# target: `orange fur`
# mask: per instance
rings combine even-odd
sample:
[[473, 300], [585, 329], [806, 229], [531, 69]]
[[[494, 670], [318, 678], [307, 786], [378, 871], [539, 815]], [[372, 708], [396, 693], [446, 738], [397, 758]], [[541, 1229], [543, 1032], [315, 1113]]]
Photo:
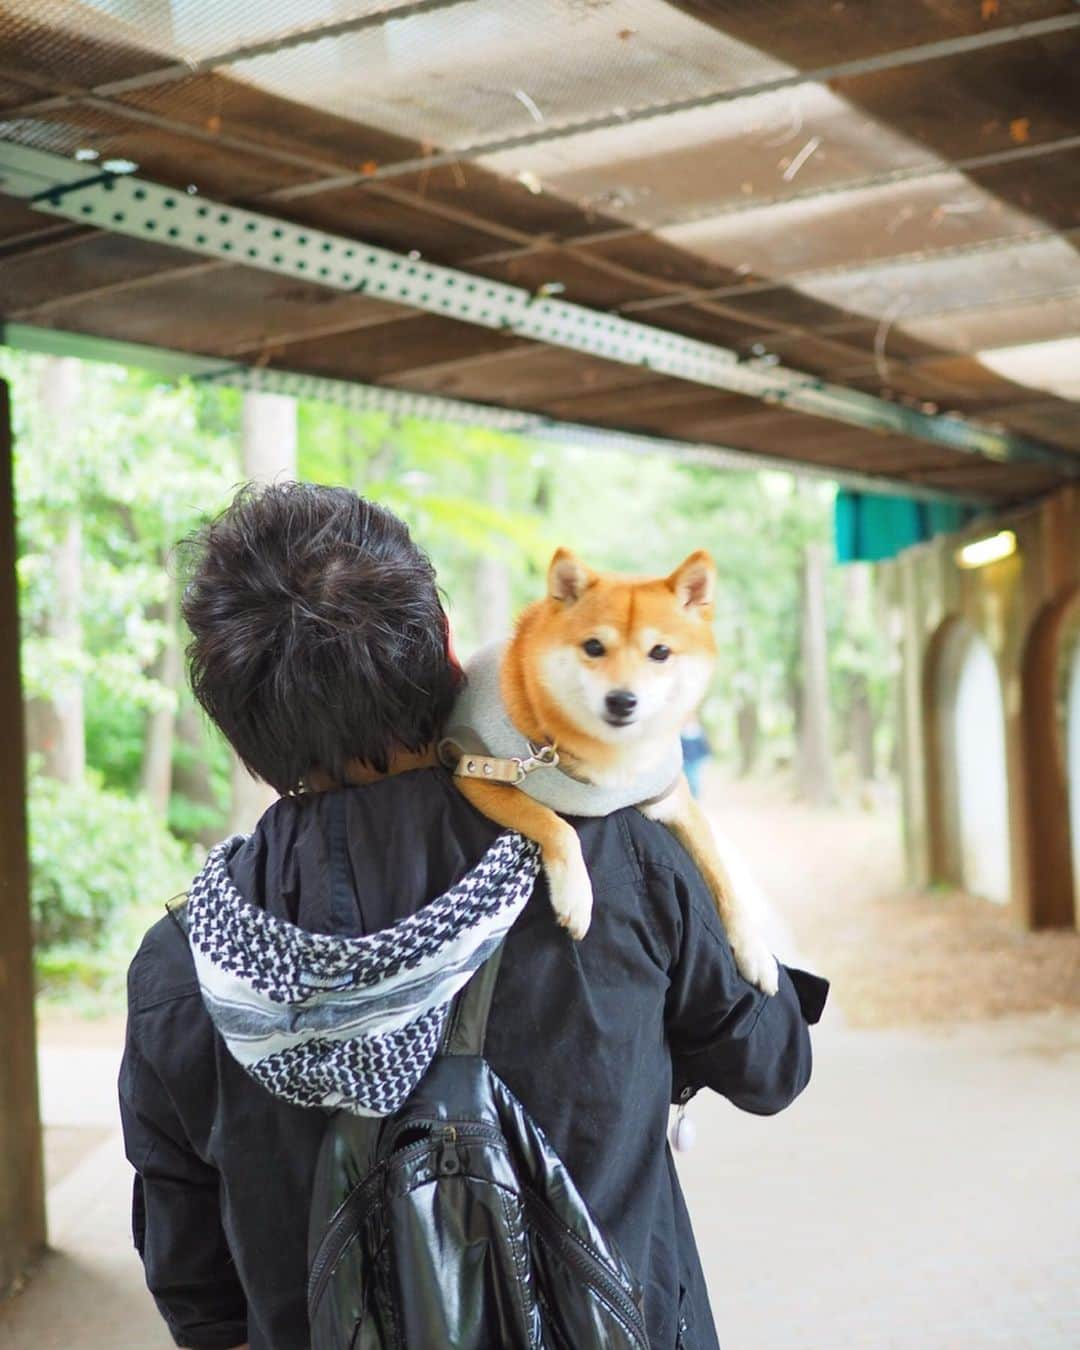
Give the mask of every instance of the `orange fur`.
[[[679, 580], [692, 568], [714, 569], [710, 555], [699, 549], [667, 578], [639, 578], [581, 568], [581, 596], [569, 603], [550, 594], [523, 610], [504, 658], [501, 675], [502, 694], [509, 716], [517, 728], [536, 742], [550, 741], [582, 765], [602, 769], [614, 769], [625, 756], [617, 744], [606, 743], [582, 728], [573, 711], [560, 706], [544, 684], [542, 657], [554, 647], [572, 647], [580, 651], [582, 641], [600, 630], [614, 629], [617, 636], [599, 661], [591, 662], [582, 654], [579, 659], [606, 673], [612, 686], [633, 684], [636, 676], [647, 669], [648, 658], [635, 638], [650, 629], [678, 655], [690, 652], [714, 663], [713, 607], [710, 601], [689, 611], [678, 600]], [[562, 548], [552, 557], [551, 573], [574, 556]]]
[[[548, 595], [522, 612], [500, 670], [501, 695], [512, 724], [533, 743], [555, 745], [564, 764], [577, 777], [610, 785], [628, 779], [654, 755], [660, 764], [704, 694], [715, 660], [712, 599], [716, 571], [709, 555], [699, 550], [665, 578], [637, 578], [594, 572], [563, 548], [553, 556], [548, 575]], [[583, 937], [592, 916], [592, 890], [575, 831], [555, 812], [510, 786], [460, 777], [458, 787], [475, 807], [499, 824], [519, 831], [540, 845], [556, 916], [575, 938]], [[742, 974], [769, 994], [777, 990], [777, 966], [731, 887], [708, 822], [683, 777], [662, 799], [642, 806], [644, 813], [670, 826], [706, 878]], [[608, 694], [631, 693], [638, 702], [631, 720], [615, 724], [603, 718]], [[660, 648], [670, 655], [657, 660]]]

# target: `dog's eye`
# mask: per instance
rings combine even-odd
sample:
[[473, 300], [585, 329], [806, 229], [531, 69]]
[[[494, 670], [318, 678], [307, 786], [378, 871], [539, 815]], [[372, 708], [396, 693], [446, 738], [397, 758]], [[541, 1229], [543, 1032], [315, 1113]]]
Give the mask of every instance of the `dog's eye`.
[[602, 643], [598, 639], [590, 638], [583, 643], [583, 650], [588, 656], [596, 658], [603, 656], [605, 653], [605, 649]]
[[657, 662], [663, 662], [667, 660], [671, 654], [671, 650], [668, 646], [661, 644], [657, 644], [651, 648], [648, 654], [650, 659]]

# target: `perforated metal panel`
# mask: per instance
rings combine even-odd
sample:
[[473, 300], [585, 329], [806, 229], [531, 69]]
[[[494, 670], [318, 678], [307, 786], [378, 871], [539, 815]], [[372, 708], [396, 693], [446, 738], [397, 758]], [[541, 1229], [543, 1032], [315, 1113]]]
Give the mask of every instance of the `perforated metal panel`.
[[979, 502], [979, 494], [950, 493], [922, 484], [896, 484], [885, 478], [781, 457], [644, 435], [628, 434], [469, 402], [270, 369], [235, 368], [198, 377], [205, 382], [320, 401], [358, 411], [380, 411], [396, 417], [414, 417], [489, 428], [526, 435], [535, 440], [589, 448], [644, 454], [659, 452], [712, 467], [744, 472], [759, 469], [795, 472], [881, 495], [893, 495], [926, 500]]
[[[871, 429], [887, 430], [995, 459], [1023, 458], [1059, 460], [1062, 456], [1028, 440], [953, 417], [925, 414], [764, 361], [742, 361], [730, 350], [619, 317], [553, 299], [538, 299], [524, 290], [415, 260], [363, 243], [182, 193], [135, 177], [96, 176], [72, 183], [70, 162], [55, 161], [58, 186], [33, 194], [36, 209], [109, 230], [285, 275], [395, 303], [710, 386]], [[28, 196], [27, 184], [47, 177], [52, 157], [8, 146], [0, 155], [0, 187]]]
[[12, 323], [0, 328], [0, 341], [24, 350], [139, 366], [168, 377], [193, 376], [202, 382], [320, 401], [357, 411], [378, 411], [394, 417], [414, 417], [523, 434], [535, 439], [602, 450], [615, 449], [640, 454], [660, 452], [714, 467], [742, 471], [761, 469], [805, 473], [859, 489], [931, 500], [980, 500], [979, 496], [943, 492], [926, 485], [893, 482], [884, 477], [712, 445], [696, 444], [658, 436], [634, 435], [475, 402], [332, 379], [279, 369], [229, 366], [219, 361], [163, 349]]

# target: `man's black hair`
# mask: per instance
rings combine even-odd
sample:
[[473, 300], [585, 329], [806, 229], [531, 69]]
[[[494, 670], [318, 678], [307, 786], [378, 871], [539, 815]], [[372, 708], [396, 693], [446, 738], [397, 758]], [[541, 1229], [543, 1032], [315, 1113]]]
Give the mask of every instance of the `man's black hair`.
[[187, 650], [193, 693], [250, 771], [283, 794], [299, 789], [315, 767], [342, 783], [350, 759], [384, 773], [395, 749], [419, 750], [436, 740], [462, 677], [449, 649], [447, 623], [430, 561], [394, 514], [346, 489], [290, 482], [241, 489], [229, 507], [186, 543], [192, 573], [181, 606], [193, 638]]

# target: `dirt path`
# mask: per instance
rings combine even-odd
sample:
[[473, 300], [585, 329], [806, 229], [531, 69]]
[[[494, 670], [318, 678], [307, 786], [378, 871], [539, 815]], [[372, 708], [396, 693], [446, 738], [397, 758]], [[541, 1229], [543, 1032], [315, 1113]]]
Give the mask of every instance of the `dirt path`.
[[1080, 933], [1056, 931], [1035, 933], [1019, 932], [996, 906], [955, 891], [912, 892], [903, 881], [898, 808], [890, 803], [868, 812], [857, 808], [815, 809], [793, 802], [778, 784], [730, 782], [713, 775], [706, 800], [724, 832], [742, 852], [760, 884], [792, 929], [806, 958], [833, 980], [833, 998], [853, 1026], [896, 1026], [973, 1020], [1016, 1013], [1080, 1008]]

